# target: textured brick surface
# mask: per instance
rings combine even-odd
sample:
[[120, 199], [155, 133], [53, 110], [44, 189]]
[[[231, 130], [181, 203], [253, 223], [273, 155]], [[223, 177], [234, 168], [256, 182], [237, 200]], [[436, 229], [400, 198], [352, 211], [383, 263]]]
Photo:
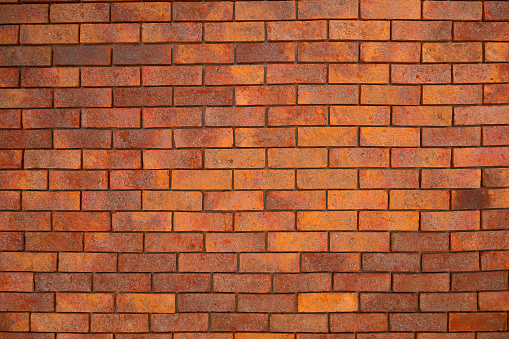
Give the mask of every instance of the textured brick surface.
[[238, 1], [44, 0], [0, 0], [0, 339], [507, 339], [509, 314], [509, 0], [242, 0]]

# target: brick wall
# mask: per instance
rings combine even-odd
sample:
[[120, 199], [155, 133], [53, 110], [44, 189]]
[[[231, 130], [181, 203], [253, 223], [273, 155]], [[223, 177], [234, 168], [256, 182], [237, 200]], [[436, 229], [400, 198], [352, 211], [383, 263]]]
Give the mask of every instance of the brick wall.
[[509, 285], [509, 1], [345, 0], [171, 2], [0, 0], [0, 339], [508, 339]]

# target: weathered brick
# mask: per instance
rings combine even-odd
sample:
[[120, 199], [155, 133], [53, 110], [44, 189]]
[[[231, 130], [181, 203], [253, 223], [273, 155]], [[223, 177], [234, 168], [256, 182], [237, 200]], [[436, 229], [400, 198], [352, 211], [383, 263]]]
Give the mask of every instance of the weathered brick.
[[136, 191], [86, 191], [82, 193], [82, 210], [133, 210], [140, 209], [140, 197], [141, 193]]
[[205, 152], [205, 168], [263, 168], [265, 165], [265, 151], [262, 149], [207, 149]]
[[[153, 287], [155, 292], [209, 292], [211, 287], [210, 274], [194, 273], [186, 273], [182, 274], [174, 273], [158, 273], [153, 275]], [[221, 274], [215, 274], [214, 277], [216, 277]]]
[[359, 90], [358, 86], [350, 85], [300, 85], [298, 88], [298, 104], [357, 104], [359, 101]]
[[392, 65], [391, 72], [391, 82], [399, 84], [410, 84], [433, 83], [451, 83], [451, 65]]
[[403, 272], [415, 272], [419, 271], [420, 265], [420, 255], [415, 253], [362, 253], [362, 266], [363, 270], [374, 271]]
[[111, 22], [143, 22], [148, 21], [152, 22], [157, 21], [170, 21], [172, 16], [171, 9], [171, 3], [161, 2], [151, 2], [147, 3], [113, 3], [111, 6]]
[[390, 21], [378, 21], [372, 20], [368, 21], [340, 20], [331, 20], [329, 23], [329, 40], [390, 40]]
[[[189, 64], [202, 63], [206, 64], [213, 63], [218, 63], [222, 64], [229, 63], [233, 63], [234, 57], [234, 46], [231, 44], [200, 44], [196, 45], [175, 45], [173, 48], [173, 56], [175, 64]], [[242, 45], [246, 47], [251, 45]]]
[[268, 191], [266, 197], [266, 208], [269, 210], [278, 210], [297, 209], [301, 210], [326, 209], [326, 195], [325, 191], [296, 191], [298, 192], [290, 191]]
[[0, 24], [12, 24], [35, 23], [48, 23], [48, 11], [49, 5], [43, 4], [23, 4], [21, 5], [1, 5], [0, 10], [1, 14], [0, 19]]
[[[143, 150], [143, 164], [145, 169], [157, 169], [180, 168], [202, 168], [203, 158], [201, 150]], [[132, 152], [130, 151], [116, 151], [119, 152]], [[140, 162], [141, 164], [141, 157]]]
[[390, 274], [386, 273], [334, 273], [333, 280], [333, 290], [338, 291], [389, 291], [391, 287], [391, 281]]
[[484, 103], [490, 104], [507, 103], [509, 102], [509, 98], [507, 90], [509, 86], [506, 84], [495, 84], [491, 85], [485, 85], [484, 88], [484, 92], [485, 94], [484, 99]]
[[128, 65], [151, 64], [171, 64], [172, 56], [172, 50], [171, 46], [163, 45], [141, 45], [125, 46], [120, 45], [116, 46], [113, 46], [113, 56], [112, 63], [118, 65]]
[[233, 17], [233, 3], [229, 2], [206, 2], [202, 3], [190, 2], [175, 2], [173, 5], [173, 21], [231, 21]]
[[143, 238], [142, 234], [134, 233], [86, 233], [84, 239], [85, 251], [108, 252], [141, 252], [143, 249]]
[[0, 27], [0, 45], [18, 44], [19, 30], [19, 26], [17, 25], [3, 25], [1, 26]]
[[166, 87], [133, 87], [131, 88], [115, 88], [113, 94], [114, 98], [113, 102], [115, 106], [123, 107], [138, 106], [168, 106], [172, 105], [173, 92], [172, 88]]
[[422, 56], [423, 62], [430, 63], [439, 63], [446, 62], [450, 63], [465, 62], [480, 62], [482, 59], [482, 43], [424, 43], [422, 49]]
[[179, 233], [175, 234], [161, 233], [150, 233], [145, 236], [145, 252], [196, 252], [204, 250], [203, 242], [204, 242], [202, 234], [194, 233], [181, 234]]
[[480, 213], [475, 211], [452, 211], [448, 212], [421, 212], [421, 230], [426, 231], [438, 231], [461, 230], [474, 230], [480, 228]]
[[92, 66], [101, 65], [109, 65], [111, 56], [111, 47], [107, 46], [88, 46], [57, 46], [53, 47], [53, 65], [88, 65]]
[[237, 272], [237, 255], [232, 253], [183, 253], [179, 255], [179, 272]]
[[508, 292], [480, 292], [479, 295], [479, 307], [481, 311], [506, 311], [509, 307], [509, 297]]
[[69, 23], [92, 22], [109, 22], [110, 6], [107, 4], [95, 4], [91, 3], [71, 4], [61, 4], [58, 3], [50, 5], [50, 9], [49, 18], [52, 23]]
[[0, 83], [0, 87], [19, 87], [19, 71], [18, 69], [10, 68], [2, 68], [4, 69], [0, 69], [0, 76], [1, 78]]
[[389, 315], [390, 329], [392, 331], [427, 331], [434, 332], [432, 331], [443, 332], [447, 330], [447, 315], [444, 313], [395, 313]]
[[289, 170], [236, 170], [234, 173], [234, 185], [235, 189], [290, 189], [294, 188], [295, 175], [293, 171]]
[[58, 270], [62, 272], [113, 272], [117, 270], [117, 255], [114, 253], [61, 253], [59, 256]]
[[15, 273], [10, 273], [4, 272], [0, 274], [0, 290], [3, 291], [34, 292], [34, 274], [32, 273], [23, 272]]
[[330, 234], [330, 247], [331, 251], [338, 252], [384, 252], [389, 251], [390, 242], [388, 233], [374, 232], [361, 232], [357, 233], [347, 232], [335, 232]]
[[226, 106], [231, 105], [233, 101], [233, 91], [231, 87], [176, 87], [174, 94], [175, 98], [174, 99], [175, 106], [210, 106], [208, 105]]
[[296, 253], [240, 253], [240, 261], [239, 272], [298, 272], [299, 264], [299, 255]]
[[113, 312], [114, 308], [114, 294], [98, 293], [56, 293], [56, 311], [59, 312], [109, 312]]
[[239, 128], [235, 130], [235, 145], [238, 147], [288, 147], [295, 146], [296, 140], [294, 128]]
[[296, 94], [295, 86], [287, 85], [278, 86], [272, 85], [274, 86], [246, 86], [236, 87], [235, 92], [235, 96], [236, 104], [241, 106], [256, 105], [290, 105], [295, 104], [295, 92]]
[[176, 271], [177, 263], [176, 255], [167, 253], [159, 254], [144, 253], [142, 254], [120, 254], [118, 260], [118, 271], [123, 272], [172, 272]]
[[[396, 107], [393, 107], [392, 116], [392, 125], [417, 126], [415, 125], [424, 126], [448, 126], [452, 124], [452, 108], [445, 106], [400, 106]], [[425, 150], [417, 150], [420, 151], [427, 151]]]
[[327, 314], [273, 314], [270, 319], [270, 325], [271, 331], [276, 332], [323, 332], [327, 331], [328, 326], [327, 318]]
[[392, 21], [392, 39], [406, 41], [404, 40], [435, 41], [444, 41], [452, 39], [452, 22], [448, 21]]
[[40, 108], [51, 107], [51, 90], [47, 89], [0, 89], [0, 108]]
[[51, 48], [49, 47], [16, 46], [11, 46], [7, 47], [0, 47], [0, 66], [51, 66]]
[[269, 22], [266, 24], [267, 28], [267, 41], [284, 41], [291, 40], [289, 41], [310, 40], [326, 40], [327, 30], [327, 22], [324, 20], [318, 20], [314, 21], [283, 21]]
[[364, 190], [360, 191], [348, 190], [337, 190], [333, 191], [328, 191], [328, 209], [386, 209], [388, 206], [388, 199], [387, 192], [380, 190]]
[[273, 20], [296, 20], [295, 5], [292, 1], [280, 1], [258, 2], [240, 1], [235, 4], [235, 18], [240, 21]]
[[293, 212], [237, 212], [235, 215], [235, 231], [254, 231], [277, 230], [294, 230], [295, 216]]
[[78, 34], [78, 25], [70, 24], [63, 24], [59, 25], [21, 25], [20, 30], [20, 44], [77, 44], [79, 39]]
[[176, 314], [155, 314], [151, 316], [151, 324], [154, 332], [183, 331], [208, 331], [209, 318], [208, 314], [202, 313], [178, 313]]
[[35, 332], [89, 332], [89, 315], [87, 314], [54, 313], [33, 313], [30, 318], [31, 330]]
[[361, 0], [360, 9], [360, 14], [362, 19], [421, 19], [421, 5], [420, 1], [416, 0], [404, 1], [406, 0]]
[[83, 233], [71, 232], [66, 233], [64, 232], [31, 232], [26, 234], [25, 239], [25, 250], [30, 251], [51, 251], [55, 252], [74, 251], [83, 251]]
[[304, 272], [351, 272], [360, 271], [360, 253], [303, 253], [301, 263], [303, 273]]
[[306, 0], [298, 3], [298, 15], [299, 19], [358, 19], [358, 2], [353, 0], [324, 0], [314, 1]]
[[425, 272], [435, 272], [458, 271], [472, 271], [479, 270], [479, 256], [478, 252], [466, 252], [464, 253], [453, 253], [431, 254], [423, 254], [422, 263], [422, 270]]
[[423, 19], [440, 20], [481, 20], [482, 16], [483, 6], [481, 2], [465, 1], [456, 1], [454, 2], [425, 2], [422, 9], [423, 15]]
[[390, 105], [419, 105], [420, 103], [421, 89], [416, 86], [394, 86], [370, 85], [361, 85], [361, 95], [360, 100], [361, 104]]
[[141, 168], [141, 151], [137, 150], [83, 150], [83, 168], [88, 169], [114, 169], [137, 168]]
[[219, 23], [204, 23], [204, 42], [240, 42], [263, 41], [265, 40], [265, 33], [264, 24], [260, 22], [223, 22]]
[[131, 67], [117, 67], [113, 68], [95, 67], [81, 67], [81, 85], [84, 86], [98, 87], [113, 86], [140, 86], [140, 72], [139, 68]]
[[80, 25], [80, 42], [86, 44], [115, 43], [136, 43], [140, 42], [140, 24], [134, 23], [124, 23], [120, 24], [84, 24]]
[[270, 292], [271, 288], [271, 279], [269, 274], [241, 274], [243, 275], [235, 274], [223, 274], [219, 273], [214, 275], [213, 280], [213, 288], [214, 292], [241, 292], [264, 293]]
[[349, 313], [341, 314], [343, 313], [335, 313], [330, 316], [330, 326], [332, 332], [372, 332], [387, 331], [388, 327], [388, 322], [387, 315], [382, 313], [363, 313], [359, 314]]
[[418, 299], [416, 294], [404, 293], [396, 293], [392, 294], [382, 293], [360, 293], [360, 310], [364, 312], [417, 312]]
[[507, 229], [507, 219], [509, 216], [509, 212], [506, 210], [487, 210], [482, 212], [482, 229]]
[[212, 313], [210, 317], [210, 326], [212, 331], [243, 331], [241, 332], [250, 331], [258, 331], [262, 332], [268, 330], [268, 314], [246, 314], [238, 313], [240, 314], [222, 313]]
[[415, 274], [394, 274], [393, 279], [393, 290], [396, 292], [445, 292], [450, 290], [450, 273], [417, 273]]
[[191, 294], [179, 294], [178, 304], [179, 312], [233, 312], [235, 309], [235, 304], [236, 302], [234, 294], [198, 294], [195, 293]]
[[477, 313], [451, 313], [449, 320], [449, 329], [451, 332], [464, 331], [503, 331], [507, 330], [507, 318], [505, 313], [500, 312], [486, 313], [481, 312]]
[[145, 210], [195, 210], [201, 210], [202, 200], [202, 192], [193, 192], [163, 191], [144, 191], [142, 198], [143, 208]]
[[330, 291], [331, 277], [329, 273], [300, 273], [298, 274], [278, 274], [274, 275], [274, 292], [282, 293], [293, 292], [313, 292]]
[[420, 62], [420, 43], [404, 42], [362, 42], [360, 45], [360, 62], [388, 62], [395, 63]]
[[502, 43], [495, 42], [491, 43], [485, 43], [485, 62], [505, 62], [509, 61], [509, 43]]
[[331, 148], [329, 154], [330, 167], [389, 167], [389, 153], [388, 149], [378, 148]]
[[91, 317], [90, 328], [91, 332], [147, 332], [149, 328], [149, 323], [148, 314], [92, 314]]
[[334, 64], [329, 66], [329, 83], [389, 83], [389, 65], [369, 64]]
[[71, 149], [84, 148], [111, 148], [111, 132], [103, 130], [83, 129], [77, 129], [75, 130], [57, 130], [53, 132], [53, 144], [54, 148], [67, 148]]
[[56, 89], [54, 95], [54, 103], [55, 107], [112, 107], [112, 90], [109, 88], [76, 88], [70, 89]]
[[175, 313], [175, 294], [119, 294], [116, 300], [117, 311], [120, 312], [153, 313]]

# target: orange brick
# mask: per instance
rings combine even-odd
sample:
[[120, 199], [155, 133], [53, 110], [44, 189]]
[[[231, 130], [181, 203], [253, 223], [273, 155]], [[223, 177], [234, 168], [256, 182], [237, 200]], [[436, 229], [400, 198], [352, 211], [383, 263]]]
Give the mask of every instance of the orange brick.
[[505, 62], [509, 61], [509, 43], [497, 42], [490, 42], [485, 44], [485, 62]]
[[84, 239], [85, 251], [112, 252], [141, 252], [143, 249], [143, 238], [142, 234], [136, 233], [86, 233]]
[[172, 189], [208, 190], [213, 189], [219, 190], [220, 189], [232, 189], [232, 172], [227, 170], [196, 170], [192, 171], [186, 170], [172, 170]]
[[450, 127], [446, 128], [422, 128], [422, 142], [423, 146], [471, 146], [480, 145], [481, 132], [479, 127]]
[[358, 139], [358, 132], [357, 128], [351, 127], [298, 127], [298, 146], [356, 146]]
[[331, 251], [338, 252], [385, 252], [389, 251], [390, 245], [389, 233], [385, 232], [333, 232], [330, 236], [330, 245]]
[[30, 320], [31, 326], [31, 330], [34, 332], [89, 332], [89, 314], [50, 313], [33, 313]]
[[204, 209], [207, 210], [263, 210], [263, 191], [226, 191], [224, 192], [204, 192]]
[[449, 209], [449, 191], [435, 191], [413, 190], [393, 190], [390, 194], [390, 209], [437, 209], [441, 210], [445, 209]]
[[307, 106], [305, 107], [293, 106], [291, 107], [269, 107], [267, 114], [268, 126], [275, 126], [298, 125], [325, 125], [327, 122], [327, 114], [326, 107], [322, 106]]
[[59, 253], [59, 262], [58, 267], [59, 271], [68, 272], [114, 272], [117, 268], [117, 254], [113, 253]]
[[[142, 28], [143, 32], [142, 37], [142, 42], [147, 43], [158, 43], [181, 42], [202, 42], [202, 24], [193, 22], [191, 23], [146, 23], [142, 24]], [[175, 57], [175, 62], [177, 61], [177, 57]]]
[[300, 85], [298, 88], [298, 104], [357, 104], [359, 101], [359, 90], [358, 86], [350, 85]]
[[238, 147], [288, 147], [295, 146], [295, 128], [239, 128], [235, 130], [235, 145]]
[[419, 213], [417, 212], [372, 211], [359, 211], [359, 229], [362, 230], [385, 231], [417, 231], [419, 228]]
[[422, 172], [421, 187], [426, 188], [478, 188], [481, 184], [481, 171], [477, 169], [424, 169]]
[[225, 2], [207, 2], [203, 3], [183, 2], [173, 3], [173, 21], [231, 21], [233, 17], [233, 3]]
[[389, 315], [390, 327], [390, 331], [427, 331], [431, 332], [436, 331], [441, 331], [442, 332], [447, 331], [447, 318], [446, 314], [442, 313], [429, 313], [417, 316], [415, 317], [416, 313], [397, 313]]
[[141, 192], [137, 191], [87, 191], [82, 193], [82, 210], [136, 210], [141, 208]]
[[81, 85], [84, 86], [98, 87], [113, 86], [140, 86], [140, 72], [139, 68], [131, 67], [117, 67], [113, 68], [95, 67], [81, 67]]
[[121, 294], [117, 296], [117, 311], [120, 312], [151, 313], [175, 313], [175, 294]]
[[302, 64], [304, 65], [267, 65], [267, 83], [270, 84], [305, 83], [326, 83], [326, 77], [327, 69], [326, 65]]
[[269, 274], [244, 274], [240, 275], [236, 274], [214, 274], [213, 279], [213, 288], [214, 292], [247, 292], [268, 293], [271, 289], [271, 278]]
[[198, 294], [194, 293], [192, 294], [179, 294], [178, 305], [179, 311], [184, 312], [231, 312], [235, 310], [235, 304], [236, 302], [234, 294]]
[[79, 69], [67, 67], [65, 68], [26, 68], [21, 70], [21, 86], [26, 87], [79, 87]]
[[143, 85], [148, 86], [175, 85], [202, 85], [202, 72], [201, 67], [195, 66], [147, 66], [142, 68]]
[[237, 212], [235, 215], [235, 231], [248, 231], [283, 230], [294, 230], [295, 226], [295, 214], [292, 212]]
[[[143, 156], [144, 168], [149, 169], [186, 168], [202, 168], [203, 159], [202, 150], [143, 150]], [[136, 151], [116, 151], [119, 152], [138, 152]], [[133, 153], [133, 159], [130, 163], [134, 163], [134, 154]], [[137, 167], [133, 164], [136, 168], [140, 168], [142, 164]], [[141, 156], [140, 159], [140, 164], [141, 162]]]
[[376, 190], [337, 190], [333, 191], [328, 191], [328, 209], [388, 209], [388, 196], [386, 191]]
[[450, 273], [419, 273], [417, 274], [394, 274], [393, 279], [393, 288], [395, 292], [445, 292], [450, 290]]
[[297, 170], [297, 188], [302, 189], [340, 189], [357, 188], [357, 173], [353, 170], [335, 170], [331, 169], [325, 170], [306, 170]]
[[239, 272], [298, 272], [299, 268], [299, 254], [295, 253], [240, 253], [240, 263]]
[[183, 253], [179, 255], [179, 270], [182, 272], [237, 272], [237, 255], [232, 253]]
[[[19, 26], [15, 25], [3, 25], [1, 26], [0, 27], [0, 45], [18, 44], [19, 30]], [[21, 6], [17, 6], [15, 7], [19, 7]], [[13, 7], [15, 6], [10, 6]]]
[[329, 82], [333, 83], [389, 83], [389, 65], [375, 64], [333, 64], [329, 66]]
[[236, 20], [242, 21], [265, 20], [296, 20], [295, 5], [292, 1], [279, 1], [259, 2], [255, 3], [247, 1], [240, 1], [235, 4], [235, 16]]
[[106, 4], [81, 3], [75, 4], [62, 4], [56, 3], [51, 5], [50, 10], [50, 21], [53, 23], [58, 23], [62, 22], [66, 23], [93, 22], [109, 22], [110, 5]]
[[24, 191], [22, 194], [22, 208], [29, 210], [80, 210], [80, 192], [46, 192]]
[[112, 230], [124, 232], [127, 231], [172, 231], [172, 212], [116, 212], [112, 214]]
[[328, 326], [327, 318], [327, 314], [273, 314], [270, 319], [270, 327], [271, 331], [280, 332], [303, 332], [322, 333], [327, 331]]
[[451, 152], [449, 149], [431, 148], [420, 149], [416, 148], [394, 148], [391, 155], [392, 157], [391, 162], [393, 167], [449, 167], [451, 163]]
[[151, 171], [114, 171], [110, 172], [110, 189], [160, 189], [169, 188], [169, 175], [168, 171]]
[[298, 13], [299, 19], [356, 19], [358, 16], [358, 2], [350, 0], [345, 1], [343, 0], [327, 0], [311, 1], [307, 0], [298, 3]]
[[57, 130], [53, 132], [53, 144], [54, 148], [111, 148], [111, 132], [103, 130], [90, 130], [80, 129], [78, 130]]
[[174, 94], [174, 100], [175, 106], [187, 106], [210, 105], [217, 105], [222, 106], [231, 105], [233, 101], [233, 91], [231, 87], [176, 87]]
[[509, 72], [509, 66], [505, 63], [497, 63], [493, 64], [477, 64], [479, 65], [459, 64], [453, 66], [453, 77], [455, 83], [486, 83], [507, 82], [509, 78], [508, 74]]
[[26, 23], [44, 23], [48, 22], [48, 11], [49, 5], [41, 4], [24, 4], [20, 5], [3, 5], [0, 7], [2, 15], [0, 17], [0, 24], [7, 24], [11, 23], [15, 24]]
[[53, 222], [52, 229], [58, 231], [108, 231], [111, 229], [110, 220], [110, 212], [53, 212], [52, 218]]
[[149, 3], [113, 3], [111, 6], [111, 21], [114, 22], [118, 21], [123, 22], [155, 21], [171, 21], [171, 3], [157, 2]]
[[478, 313], [451, 313], [449, 320], [449, 329], [451, 332], [464, 331], [503, 331], [507, 330], [507, 322], [506, 313], [499, 312], [487, 313], [480, 312]]
[[340, 230], [353, 230], [357, 229], [357, 213], [352, 211], [297, 211], [297, 229], [304, 231], [317, 231]]
[[418, 128], [405, 128], [383, 127], [361, 127], [360, 132], [360, 146], [373, 146], [396, 147], [415, 147], [420, 145], [420, 132]]
[[114, 308], [114, 295], [105, 293], [56, 293], [56, 312], [113, 312]]
[[485, 231], [481, 232], [477, 231], [469, 232], [455, 232], [451, 234], [451, 250], [454, 251], [488, 250], [505, 250], [509, 248], [508, 236], [509, 232], [502, 230], [495, 230], [493, 231]]
[[404, 42], [362, 42], [360, 45], [360, 62], [389, 62], [393, 63], [420, 62], [420, 43]]
[[412, 252], [423, 251], [449, 251], [449, 235], [445, 233], [393, 233], [391, 236], [391, 250], [398, 251]]
[[147, 108], [143, 109], [143, 127], [197, 127], [202, 125], [202, 109], [197, 107], [181, 107], [179, 108]]
[[[262, 107], [207, 107], [205, 110], [205, 126], [263, 126], [265, 121], [265, 109]], [[201, 116], [201, 109], [200, 111], [200, 118]]]
[[494, 84], [492, 85], [485, 85], [484, 88], [485, 95], [484, 99], [484, 103], [490, 104], [505, 103], [509, 102], [508, 94], [507, 89], [508, 88], [507, 84]]
[[268, 158], [269, 168], [283, 168], [327, 167], [327, 150], [322, 148], [295, 149], [289, 148], [274, 148], [268, 150]]
[[319, 20], [315, 21], [287, 21], [267, 22], [267, 37], [268, 41], [294, 40], [326, 40], [327, 30], [327, 22], [324, 20]]
[[382, 169], [369, 169], [364, 170], [362, 168], [359, 172], [359, 182], [360, 188], [419, 188], [419, 174], [418, 170], [406, 170], [390, 169], [386, 170]]
[[83, 251], [83, 234], [74, 232], [65, 233], [63, 232], [30, 232], [25, 237], [25, 249], [28, 251], [68, 251]]
[[358, 302], [358, 293], [299, 293], [297, 302], [298, 306], [298, 312], [353, 312], [357, 311], [359, 307]]
[[202, 202], [202, 193], [193, 191], [188, 192], [170, 191], [144, 191], [142, 198], [143, 210], [166, 210], [189, 211], [201, 210]]
[[136, 43], [140, 42], [140, 25], [135, 23], [125, 23], [121, 24], [82, 24], [80, 27], [80, 42], [86, 44], [109, 43]]
[[333, 290], [342, 291], [389, 291], [391, 287], [391, 275], [386, 273], [335, 273], [333, 282], [334, 286]]
[[393, 83], [400, 84], [410, 84], [433, 83], [451, 83], [451, 65], [392, 65], [391, 72], [391, 79]]
[[325, 191], [268, 191], [266, 197], [266, 208], [269, 210], [304, 209], [302, 210], [322, 209], [326, 209], [326, 200]]
[[361, 85], [361, 96], [360, 100], [361, 104], [390, 105], [419, 105], [420, 101], [421, 91], [419, 87], [415, 86], [393, 86], [371, 85]]
[[452, 22], [448, 21], [392, 21], [392, 40], [410, 40], [433, 41], [437, 41], [452, 40]]
[[91, 314], [91, 332], [147, 332], [149, 329], [149, 322], [147, 314]]
[[361, 18], [364, 19], [421, 19], [421, 5], [420, 1], [416, 0], [361, 0], [360, 10]]
[[109, 88], [69, 88], [67, 89], [56, 89], [54, 93], [54, 103], [55, 107], [112, 107], [112, 90]]
[[[264, 84], [264, 67], [261, 65], [233, 65], [231, 66], [206, 66], [204, 69], [204, 85], [232, 85], [255, 84]], [[200, 78], [201, 80], [201, 73]]]
[[275, 84], [271, 86], [251, 86], [247, 87], [243, 86], [235, 88], [235, 96], [236, 104], [241, 106], [256, 105], [288, 105], [295, 104], [295, 92], [296, 94], [295, 86], [287, 85], [276, 86]]
[[399, 107], [393, 107], [392, 118], [392, 125], [417, 126], [448, 126], [452, 124], [452, 108], [444, 106], [403, 106]]
[[104, 108], [105, 109], [98, 108], [96, 109], [82, 109], [81, 114], [81, 121], [82, 127], [109, 128], [137, 128], [141, 127], [140, 118], [140, 109], [134, 108], [110, 108], [112, 109]]
[[482, 20], [483, 4], [479, 2], [458, 1], [456, 2], [429, 2], [423, 3], [423, 19], [440, 20]]
[[181, 233], [151, 233], [145, 235], [145, 251], [150, 252], [196, 252], [204, 250], [203, 241], [204, 243], [204, 238], [202, 234], [196, 233], [189, 233], [185, 234]]
[[206, 129], [179, 129], [174, 131], [174, 137], [175, 147], [179, 148], [190, 147], [233, 147], [233, 132], [231, 128], [208, 128]]
[[20, 44], [77, 44], [79, 39], [78, 34], [78, 25], [68, 24], [63, 24], [59, 25], [21, 25], [20, 30]]
[[10, 273], [4, 272], [0, 274], [0, 290], [3, 291], [34, 292], [34, 273], [19, 272], [21, 273]]
[[[388, 167], [390, 162], [389, 149], [385, 148], [334, 148], [329, 151], [330, 167]], [[393, 151], [397, 149], [393, 149]]]
[[175, 64], [187, 64], [202, 63], [206, 64], [213, 63], [218, 63], [222, 64], [229, 63], [233, 63], [234, 57], [234, 48], [232, 44], [200, 44], [196, 45], [175, 45], [173, 48], [173, 56]]
[[0, 97], [2, 100], [0, 103], [0, 108], [40, 108], [51, 107], [51, 92], [47, 89], [0, 89]]
[[259, 41], [265, 41], [265, 32], [263, 23], [253, 22], [222, 22], [220, 23], [205, 23], [204, 32], [204, 40], [207, 42], [236, 42]]
[[20, 46], [12, 46], [10, 47], [2, 47], [2, 50], [0, 52], [0, 65], [5, 66], [51, 66], [51, 47], [42, 47]]
[[354, 62], [358, 61], [358, 43], [354, 42], [302, 42], [298, 44], [298, 62]]
[[509, 177], [509, 169], [505, 168], [488, 168], [483, 170], [483, 179], [482, 177], [484, 187], [508, 187]]
[[290, 189], [294, 188], [295, 175], [294, 171], [288, 170], [236, 170], [234, 173], [234, 185], [235, 189]]
[[396, 294], [376, 293], [364, 293], [360, 295], [360, 309], [364, 312], [387, 312], [385, 311], [394, 312], [413, 312], [417, 311], [418, 299], [416, 294], [406, 294], [400, 293]]
[[390, 40], [390, 21], [378, 21], [372, 20], [368, 21], [340, 20], [331, 20], [329, 23], [329, 40]]
[[[83, 153], [83, 168], [88, 169], [103, 169], [108, 168], [108, 169], [137, 168], [141, 168], [141, 151], [137, 150], [85, 150]], [[62, 152], [69, 152], [67, 151], [59, 151]]]
[[244, 332], [251, 331], [257, 331], [262, 332], [268, 330], [268, 315], [264, 314], [242, 314], [220, 313], [212, 313], [210, 321], [212, 331], [226, 331], [235, 332], [240, 331]]
[[172, 272], [176, 271], [177, 265], [177, 259], [175, 254], [155, 254], [145, 253], [143, 254], [120, 254], [118, 260], [118, 271], [125, 272]]
[[265, 151], [262, 149], [207, 149], [205, 152], [205, 168], [263, 168], [265, 165]]
[[436, 62], [440, 63], [445, 62], [451, 63], [462, 62], [478, 62], [482, 61], [482, 47], [481, 43], [424, 43], [422, 49], [423, 62], [430, 63]]
[[444, 272], [467, 271], [475, 271], [479, 270], [479, 252], [465, 252], [463, 253], [452, 253], [430, 254], [423, 254], [422, 261], [422, 270], [425, 272]]
[[205, 239], [207, 252], [263, 252], [265, 249], [265, 235], [261, 233], [207, 233]]
[[360, 270], [360, 253], [302, 253], [302, 272], [351, 272]]
[[448, 212], [421, 212], [421, 231], [445, 231], [468, 230], [476, 230], [480, 229], [480, 211], [452, 211]]
[[313, 252], [327, 251], [327, 232], [272, 232], [268, 234], [268, 251], [295, 252], [302, 252], [306, 251]]
[[509, 308], [509, 292], [479, 292], [479, 309], [482, 311], [507, 311]]

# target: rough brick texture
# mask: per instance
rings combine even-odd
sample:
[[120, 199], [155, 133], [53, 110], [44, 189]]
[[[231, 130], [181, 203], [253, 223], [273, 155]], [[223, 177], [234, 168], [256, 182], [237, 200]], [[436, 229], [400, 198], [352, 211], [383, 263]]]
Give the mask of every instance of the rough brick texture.
[[509, 0], [268, 0], [215, 1], [185, 0], [0, 0], [0, 339], [508, 339], [509, 319]]

